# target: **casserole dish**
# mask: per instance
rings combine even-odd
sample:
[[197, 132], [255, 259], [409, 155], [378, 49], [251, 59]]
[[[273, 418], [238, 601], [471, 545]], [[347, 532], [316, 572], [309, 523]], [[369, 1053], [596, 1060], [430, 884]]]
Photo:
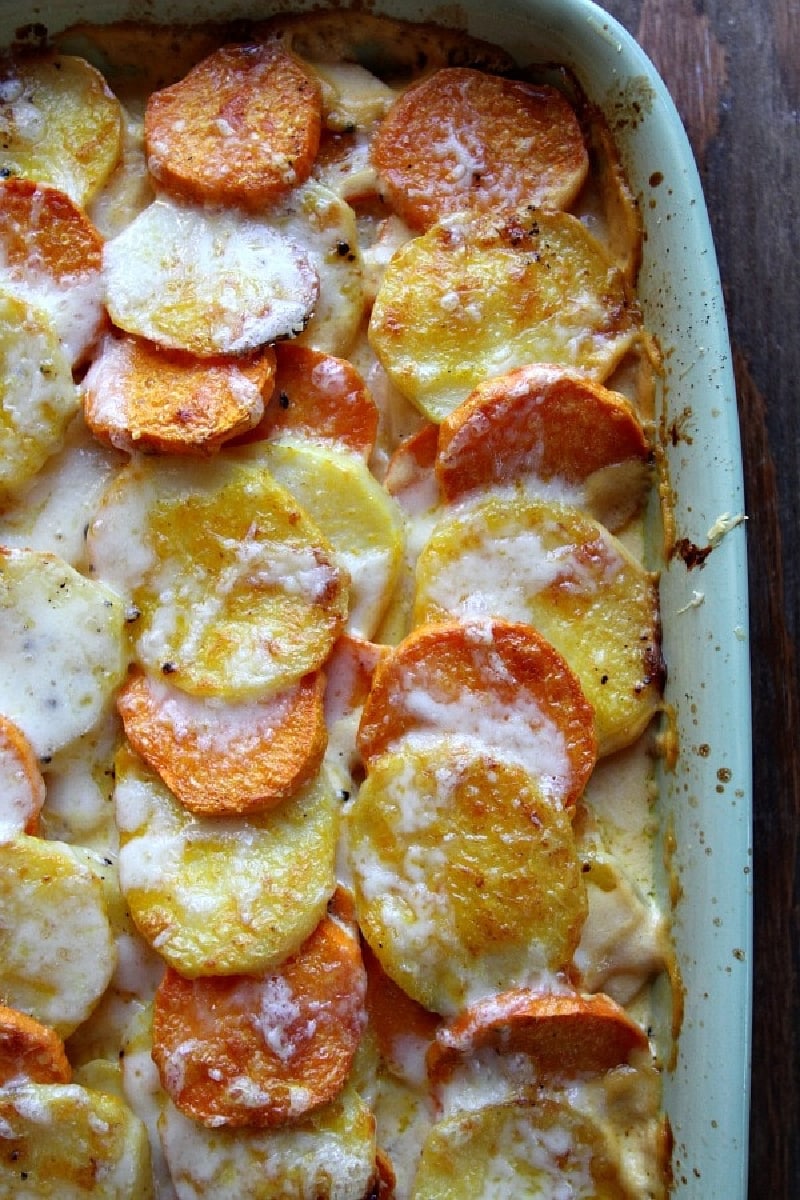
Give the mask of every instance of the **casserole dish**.
[[[646, 325], [660, 341], [665, 367], [659, 415], [669, 471], [677, 548], [662, 576], [661, 600], [668, 679], [666, 698], [674, 709], [678, 752], [674, 769], [662, 769], [658, 780], [664, 837], [656, 852], [665, 863], [661, 883], [676, 893], [674, 931], [686, 1003], [676, 1062], [665, 1083], [665, 1102], [674, 1135], [675, 1195], [743, 1197], [746, 1159], [750, 936], [750, 762], [747, 621], [742, 486], [735, 396], [719, 278], [698, 176], [678, 117], [661, 81], [641, 51], [610, 17], [592, 4], [557, 0], [513, 0], [489, 10], [473, 3], [445, 9], [413, 3], [377, 4], [376, 10], [407, 19], [452, 22], [511, 51], [521, 61], [554, 61], [572, 68], [591, 99], [606, 111], [634, 191], [639, 196], [647, 235], [638, 287]], [[83, 4], [77, 1], [39, 8], [30, 15], [52, 33], [78, 20], [152, 19], [150, 6], [118, 3]], [[160, 23], [254, 15], [246, 3], [198, 6], [174, 1], [158, 11]], [[0, 42], [5, 44], [18, 34], [19, 19], [12, 4], [0, 4]]]

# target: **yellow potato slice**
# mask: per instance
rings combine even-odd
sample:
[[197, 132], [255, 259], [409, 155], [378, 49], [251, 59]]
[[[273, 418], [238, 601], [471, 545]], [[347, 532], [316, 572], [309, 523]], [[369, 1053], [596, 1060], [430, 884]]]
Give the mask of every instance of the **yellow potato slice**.
[[4, 60], [0, 65], [0, 90], [3, 102], [0, 112], [0, 176], [18, 176], [58, 187], [79, 205], [85, 206], [108, 179], [120, 156], [122, 141], [122, 109], [97, 70], [80, 58], [62, 55], [44, 55]]
[[45, 312], [4, 290], [0, 290], [0, 500], [8, 498], [35, 476], [51, 455], [60, 448], [67, 426], [79, 407], [79, 396], [72, 377], [71, 366], [54, 326]]
[[445, 219], [398, 250], [387, 267], [374, 305], [369, 328], [370, 343], [394, 384], [431, 420], [440, 422], [484, 379], [527, 363], [546, 362], [572, 367], [602, 382], [640, 335], [641, 319], [625, 279], [601, 246], [576, 218], [566, 213], [529, 209], [510, 216], [470, 216], [459, 214]]
[[270, 213], [270, 221], [290, 243], [301, 246], [319, 279], [319, 292], [306, 328], [298, 333], [298, 342], [313, 349], [335, 355], [346, 354], [359, 328], [365, 307], [365, 296], [360, 241], [354, 212], [348, 204], [322, 183], [312, 180], [292, 193], [281, 208]]
[[132, 1200], [151, 1200], [154, 1195], [151, 1177], [149, 1147], [145, 1127], [122, 1100], [110, 1095], [74, 1084], [31, 1084], [0, 1091], [0, 1165], [5, 1184], [0, 1184], [2, 1196], [34, 1197], [38, 1200]]
[[103, 248], [107, 308], [113, 321], [121, 328], [170, 349], [184, 350], [203, 357], [225, 354], [244, 354], [282, 337], [301, 333], [316, 303], [319, 285], [317, 273], [305, 249], [270, 222], [229, 209], [207, 209], [159, 197]]
[[273, 968], [297, 949], [319, 923], [335, 887], [334, 864], [338, 823], [338, 804], [325, 776], [321, 775], [293, 797], [263, 816], [233, 819], [195, 817], [186, 811], [152, 771], [125, 747], [118, 754], [115, 804], [120, 840], [120, 884], [135, 924], [144, 938], [183, 976], [254, 974]]
[[407, 745], [375, 760], [349, 812], [347, 828], [360, 929], [388, 975], [420, 1004], [449, 1016], [482, 996], [565, 969], [572, 956], [586, 912], [585, 894], [569, 816], [544, 798], [532, 775], [491, 752], [467, 751], [464, 746], [443, 738], [419, 748]]
[[566, 1100], [547, 1099], [535, 1105], [519, 1103], [498, 1104], [453, 1116], [433, 1126], [426, 1140], [412, 1194], [412, 1200], [494, 1200], [512, 1194], [516, 1200], [550, 1200], [557, 1195], [576, 1200], [625, 1200], [630, 1195], [606, 1146], [602, 1130], [593, 1120], [572, 1108]]
[[599, 755], [606, 755], [636, 740], [660, 706], [663, 677], [659, 632], [657, 582], [604, 527], [575, 508], [530, 497], [520, 491], [495, 494], [443, 517], [418, 559], [414, 619], [421, 623], [450, 614], [464, 619], [493, 615], [510, 621], [529, 622], [561, 652], [578, 677], [595, 714]]
[[87, 1018], [106, 989], [114, 970], [116, 954], [101, 882], [68, 845], [20, 834], [0, 846], [0, 1002], [21, 1010], [54, 1029], [64, 1038]]
[[56, 556], [29, 550], [0, 549], [0, 643], [3, 655], [3, 669], [0, 673], [0, 710], [21, 729], [40, 758], [46, 758], [92, 728], [124, 673], [123, 631], [124, 613], [120, 598], [104, 586], [86, 578]]
[[172, 1180], [181, 1200], [217, 1200], [226, 1195], [245, 1196], [250, 1200], [361, 1200], [373, 1194], [371, 1189], [376, 1179], [375, 1118], [351, 1081], [337, 1100], [286, 1128], [266, 1130], [248, 1129], [233, 1130], [207, 1128], [181, 1114], [173, 1105], [168, 1103], [158, 1125]]
[[127, 599], [137, 659], [151, 673], [168, 675], [172, 684], [190, 693], [242, 699], [276, 693], [322, 665], [347, 617], [348, 592], [346, 576], [321, 532], [290, 495], [258, 466], [219, 458], [207, 462], [134, 460], [112, 483], [88, 532], [88, 552], [92, 570]]
[[336, 559], [348, 572], [350, 579], [350, 608], [346, 631], [369, 640], [377, 629], [399, 575], [403, 551], [403, 527], [398, 507], [379, 485], [362, 460], [354, 455], [285, 436], [279, 441], [256, 444], [247, 453], [249, 462], [260, 462], [314, 520], [333, 549]]

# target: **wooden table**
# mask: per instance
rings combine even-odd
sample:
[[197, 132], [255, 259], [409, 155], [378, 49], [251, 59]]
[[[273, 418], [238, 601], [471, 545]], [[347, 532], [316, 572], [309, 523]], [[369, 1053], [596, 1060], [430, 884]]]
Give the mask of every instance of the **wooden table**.
[[605, 7], [634, 35], [653, 60], [672, 93], [692, 143], [702, 177], [718, 253], [734, 353], [742, 433], [748, 515], [754, 751], [755, 986], [750, 1156], [750, 1199], [795, 1200], [800, 1196], [800, 995], [800, 885], [798, 851], [800, 840], [800, 698], [796, 644], [800, 629], [800, 277], [798, 266], [800, 167], [800, 0], [606, 0]]

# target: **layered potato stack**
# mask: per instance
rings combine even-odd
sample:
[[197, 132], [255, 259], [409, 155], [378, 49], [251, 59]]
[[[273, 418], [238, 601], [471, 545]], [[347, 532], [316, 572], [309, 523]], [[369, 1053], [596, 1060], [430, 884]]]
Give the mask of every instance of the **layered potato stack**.
[[0, 932], [0, 1196], [336, 1198], [663, 1197], [668, 1155], [651, 1000], [673, 971], [666, 912], [652, 894], [650, 757], [663, 689], [657, 577], [644, 559], [643, 520], [654, 487], [653, 381], [659, 362], [634, 296], [641, 241], [638, 214], [605, 123], [562, 69], [519, 69], [504, 52], [454, 33], [357, 15], [276, 18], [243, 31], [75, 28], [53, 47], [0, 59]]

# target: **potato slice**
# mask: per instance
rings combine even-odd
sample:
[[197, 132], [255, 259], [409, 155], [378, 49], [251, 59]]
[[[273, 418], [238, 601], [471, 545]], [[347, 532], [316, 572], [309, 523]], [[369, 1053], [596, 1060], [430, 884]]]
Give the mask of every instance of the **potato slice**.
[[411, 737], [424, 744], [426, 738], [450, 737], [466, 747], [497, 756], [533, 775], [551, 803], [571, 807], [580, 796], [595, 764], [595, 743], [592, 713], [576, 678], [562, 657], [529, 626], [487, 620], [427, 625], [412, 632], [379, 662], [360, 722], [357, 745], [370, 770], [377, 757], [400, 746]]
[[334, 890], [334, 865], [338, 820], [337, 802], [324, 774], [265, 816], [235, 819], [203, 818], [188, 814], [158, 778], [126, 747], [118, 753], [115, 803], [121, 846], [119, 864], [121, 888], [139, 932], [174, 969], [188, 978], [204, 975], [256, 974], [273, 968], [295, 951], [316, 927]]
[[0, 117], [0, 177], [18, 176], [60, 188], [76, 203], [84, 208], [108, 179], [120, 156], [122, 140], [122, 110], [100, 73], [83, 59], [65, 55], [40, 55], [5, 59], [0, 64], [0, 87], [3, 102]]
[[243, 215], [231, 209], [206, 209], [158, 197], [119, 234], [105, 245], [103, 255], [107, 308], [117, 326], [170, 349], [184, 350], [200, 356], [247, 353], [277, 339], [302, 332], [314, 308], [319, 288], [317, 273], [304, 248], [261, 218]]
[[160, 1121], [161, 1137], [172, 1180], [180, 1200], [216, 1200], [228, 1193], [254, 1200], [358, 1200], [369, 1196], [376, 1177], [375, 1117], [350, 1083], [339, 1098], [315, 1112], [282, 1129], [209, 1129], [183, 1115], [169, 1103]]
[[48, 314], [72, 364], [81, 362], [97, 338], [105, 317], [101, 279], [102, 243], [100, 235], [80, 208], [61, 190], [14, 178], [0, 182], [0, 277], [5, 277], [14, 293]]
[[31, 1084], [0, 1091], [0, 1124], [4, 1132], [0, 1144], [0, 1161], [6, 1181], [19, 1180], [19, 1189], [6, 1195], [27, 1196], [42, 1200], [128, 1200], [153, 1200], [149, 1147], [145, 1127], [121, 1099], [74, 1084]]
[[529, 209], [504, 217], [454, 215], [399, 249], [387, 267], [373, 309], [369, 329], [370, 343], [393, 382], [431, 421], [440, 422], [484, 379], [532, 362], [567, 365], [601, 382], [640, 337], [641, 319], [625, 279], [601, 246], [577, 219], [566, 213]]
[[278, 343], [275, 348], [276, 368], [274, 387], [262, 421], [252, 432], [237, 439], [238, 444], [268, 438], [280, 438], [286, 434], [303, 436], [341, 450], [349, 450], [368, 461], [375, 444], [378, 424], [378, 410], [360, 374], [348, 360], [300, 345], [295, 341]]
[[605, 528], [576, 509], [513, 492], [479, 500], [443, 518], [417, 561], [416, 622], [442, 619], [446, 614], [466, 619], [492, 615], [511, 621], [528, 621], [559, 650], [574, 671], [595, 713], [599, 755], [606, 755], [636, 740], [660, 706], [663, 680], [656, 576], [645, 570]]
[[210, 454], [234, 436], [253, 428], [264, 414], [264, 396], [271, 393], [275, 370], [274, 352], [269, 346], [246, 357], [201, 359], [175, 351], [163, 350], [149, 342], [129, 336], [106, 336], [82, 384], [85, 420], [95, 435], [107, 444], [121, 450], [193, 455]]
[[69, 1083], [71, 1078], [71, 1069], [62, 1041], [53, 1029], [40, 1023], [22, 1012], [0, 1005], [0, 1088], [27, 1082], [36, 1083]]
[[483, 996], [564, 970], [571, 960], [586, 913], [586, 898], [569, 815], [546, 798], [525, 769], [488, 750], [472, 752], [444, 737], [422, 748], [406, 745], [375, 760], [348, 814], [347, 832], [359, 922], [364, 935], [387, 974], [416, 1001], [437, 1012], [450, 1016]]
[[366, 1020], [364, 1005], [365, 975], [358, 942], [334, 917], [324, 917], [309, 939], [275, 971], [261, 976], [216, 977], [186, 980], [169, 968], [155, 996], [153, 1027], [153, 1055], [165, 1089], [181, 1111], [210, 1128], [272, 1127], [295, 1123], [302, 1116], [335, 1099], [346, 1083]]
[[0, 500], [5, 500], [19, 491], [61, 446], [67, 426], [79, 408], [79, 394], [73, 382], [71, 366], [55, 328], [45, 312], [0, 288]]
[[117, 705], [129, 743], [160, 776], [187, 809], [200, 816], [237, 816], [271, 809], [309, 782], [320, 768], [327, 741], [323, 700], [325, 681], [321, 671], [307, 676], [288, 689], [266, 700], [223, 702], [189, 696], [163, 680], [136, 671], [131, 674], [118, 695]]
[[565, 1099], [547, 1099], [535, 1105], [513, 1103], [494, 1105], [451, 1117], [433, 1126], [425, 1142], [411, 1200], [492, 1200], [509, 1193], [517, 1200], [550, 1200], [555, 1196], [568, 1196], [573, 1200], [625, 1200], [630, 1194], [606, 1145], [602, 1129], [592, 1118], [576, 1111]]
[[112, 483], [89, 530], [87, 547], [92, 570], [127, 599], [137, 660], [151, 673], [168, 675], [172, 683], [191, 694], [243, 699], [275, 694], [321, 666], [346, 620], [348, 597], [347, 578], [323, 535], [294, 499], [258, 466], [229, 460], [156, 462], [152, 459], [132, 462]]
[[413, 229], [425, 230], [446, 215], [467, 211], [495, 213], [528, 204], [549, 208], [567, 208], [577, 194], [588, 172], [588, 156], [577, 116], [564, 96], [553, 87], [505, 78], [464, 67], [440, 69], [407, 89], [394, 104], [376, 133], [371, 154], [394, 208]]
[[11, 721], [0, 714], [0, 838], [24, 832], [33, 835], [38, 832], [39, 817], [45, 798], [45, 784], [32, 746], [21, 730]]
[[107, 587], [85, 578], [56, 556], [34, 551], [0, 548], [0, 644], [3, 648], [4, 669], [0, 674], [0, 710], [21, 729], [40, 758], [45, 758], [91, 729], [102, 713], [110, 695], [122, 679], [125, 667], [123, 640], [124, 611], [120, 599]]
[[399, 574], [403, 549], [403, 529], [399, 511], [361, 460], [353, 455], [288, 437], [254, 446], [249, 461], [261, 464], [313, 519], [333, 549], [336, 561], [346, 569], [350, 579], [350, 607], [346, 629], [354, 635], [368, 640], [375, 633]]
[[0, 909], [4, 915], [0, 924], [0, 999], [9, 1006], [17, 1008], [54, 1029], [64, 1038], [88, 1017], [105, 990], [113, 974], [116, 954], [101, 882], [67, 845], [21, 834], [0, 844]]
[[439, 1087], [465, 1059], [489, 1048], [501, 1054], [523, 1055], [532, 1061], [537, 1081], [566, 1079], [601, 1073], [627, 1063], [637, 1051], [648, 1051], [648, 1039], [643, 1029], [615, 1002], [601, 993], [586, 995], [570, 992], [537, 992], [526, 989], [515, 989], [478, 1002], [439, 1029], [427, 1057], [428, 1068], [433, 1084]]
[[546, 482], [556, 478], [568, 484], [582, 484], [596, 471], [631, 460], [646, 462], [650, 452], [643, 426], [626, 399], [573, 371], [542, 365], [527, 365], [479, 384], [466, 401], [441, 423], [435, 469], [445, 498], [452, 502], [471, 491], [514, 482], [529, 475]]
[[240, 205], [255, 211], [276, 202], [308, 177], [319, 145], [322, 113], [321, 89], [316, 75], [277, 40], [264, 43], [223, 46], [192, 68], [182, 80], [149, 96], [145, 116], [145, 138], [148, 169], [163, 187], [198, 202], [219, 205]]

